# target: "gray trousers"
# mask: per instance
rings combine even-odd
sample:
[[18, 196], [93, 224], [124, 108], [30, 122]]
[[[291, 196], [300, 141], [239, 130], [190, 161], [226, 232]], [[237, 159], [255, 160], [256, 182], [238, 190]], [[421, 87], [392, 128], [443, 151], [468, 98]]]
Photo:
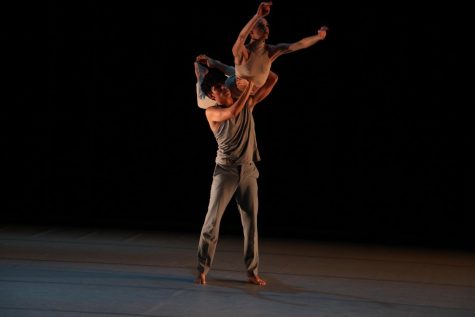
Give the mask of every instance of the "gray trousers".
[[209, 203], [207, 212], [201, 232], [198, 249], [198, 271], [207, 274], [212, 264], [215, 253], [219, 235], [220, 224], [224, 211], [234, 195], [240, 213], [244, 236], [244, 260], [249, 277], [258, 274], [259, 255], [258, 252], [258, 234], [257, 225], [258, 203], [258, 191], [257, 180], [259, 173], [257, 168], [254, 163], [248, 163], [243, 165], [229, 166], [225, 166], [217, 164], [214, 171]]

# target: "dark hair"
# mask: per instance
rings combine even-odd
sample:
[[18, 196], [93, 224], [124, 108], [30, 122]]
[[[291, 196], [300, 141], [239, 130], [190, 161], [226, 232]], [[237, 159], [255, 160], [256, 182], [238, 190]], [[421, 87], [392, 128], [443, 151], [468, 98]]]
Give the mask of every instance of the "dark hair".
[[204, 78], [202, 83], [201, 84], [201, 88], [204, 93], [209, 96], [211, 94], [212, 88], [213, 87], [221, 86], [225, 82], [226, 78], [226, 77], [222, 72], [218, 70], [213, 68], [209, 68], [207, 73]]

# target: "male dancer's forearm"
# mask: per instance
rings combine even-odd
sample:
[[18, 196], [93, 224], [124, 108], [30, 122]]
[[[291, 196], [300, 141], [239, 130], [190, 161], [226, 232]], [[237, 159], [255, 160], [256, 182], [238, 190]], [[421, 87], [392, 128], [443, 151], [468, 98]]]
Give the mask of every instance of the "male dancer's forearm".
[[249, 97], [253, 87], [254, 87], [254, 82], [250, 81], [246, 88], [235, 103], [230, 107], [231, 115], [235, 116], [241, 112], [245, 105]]

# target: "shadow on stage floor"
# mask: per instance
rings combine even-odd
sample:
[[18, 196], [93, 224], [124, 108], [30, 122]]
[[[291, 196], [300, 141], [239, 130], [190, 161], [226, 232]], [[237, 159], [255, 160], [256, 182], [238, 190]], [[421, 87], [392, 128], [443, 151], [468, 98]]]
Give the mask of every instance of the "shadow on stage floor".
[[240, 236], [222, 234], [213, 267], [208, 276], [208, 285], [194, 284], [198, 235], [157, 230], [27, 225], [4, 225], [0, 230], [0, 315], [5, 317], [28, 316], [228, 316], [366, 316], [390, 316], [475, 317], [475, 252], [468, 250], [457, 250], [412, 246], [272, 237], [261, 234], [260, 246], [261, 258], [260, 272], [269, 284], [263, 288], [247, 283], [242, 258], [242, 241]]

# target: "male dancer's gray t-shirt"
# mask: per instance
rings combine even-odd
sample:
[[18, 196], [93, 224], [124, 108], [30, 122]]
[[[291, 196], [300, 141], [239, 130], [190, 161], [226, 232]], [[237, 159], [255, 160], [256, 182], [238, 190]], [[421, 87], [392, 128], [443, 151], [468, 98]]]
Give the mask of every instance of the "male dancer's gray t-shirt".
[[254, 120], [251, 110], [246, 105], [240, 113], [234, 118], [224, 121], [214, 133], [218, 146], [216, 159], [216, 163], [222, 165], [238, 165], [260, 161], [260, 157], [257, 145]]

